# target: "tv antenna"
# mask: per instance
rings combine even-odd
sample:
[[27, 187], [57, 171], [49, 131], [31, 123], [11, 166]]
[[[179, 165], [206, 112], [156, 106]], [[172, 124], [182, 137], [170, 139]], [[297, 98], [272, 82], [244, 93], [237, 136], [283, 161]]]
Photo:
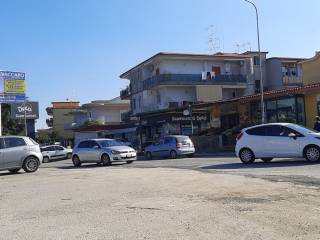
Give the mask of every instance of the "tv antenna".
[[209, 54], [213, 54], [219, 51], [220, 51], [220, 38], [217, 37], [215, 32], [214, 25], [211, 24], [210, 26], [206, 28], [206, 29], [208, 36], [208, 42], [207, 40]]
[[251, 51], [251, 44], [250, 42], [246, 42], [240, 43], [236, 42], [234, 46], [235, 46], [236, 50], [236, 53], [246, 52], [247, 51]]

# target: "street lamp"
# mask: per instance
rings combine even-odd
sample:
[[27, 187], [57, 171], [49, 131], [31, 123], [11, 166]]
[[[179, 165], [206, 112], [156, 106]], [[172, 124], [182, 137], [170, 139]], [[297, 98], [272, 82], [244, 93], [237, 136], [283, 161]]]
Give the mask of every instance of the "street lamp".
[[261, 122], [264, 123], [265, 123], [265, 111], [264, 98], [263, 81], [262, 66], [261, 55], [260, 42], [259, 25], [259, 20], [258, 11], [256, 5], [252, 2], [248, 0], [243, 0], [245, 1], [252, 5], [254, 7], [256, 15], [256, 20], [257, 36], [258, 44], [259, 62], [260, 79], [260, 83], [261, 101]]

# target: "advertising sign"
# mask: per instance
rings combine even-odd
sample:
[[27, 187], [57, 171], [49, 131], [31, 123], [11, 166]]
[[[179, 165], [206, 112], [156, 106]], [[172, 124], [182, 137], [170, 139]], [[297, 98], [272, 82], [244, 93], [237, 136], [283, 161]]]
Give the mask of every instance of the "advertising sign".
[[25, 102], [21, 103], [11, 103], [11, 118], [14, 119], [20, 119], [25, 117], [25, 115], [27, 119], [38, 119], [39, 117], [39, 107], [38, 102]]
[[25, 100], [26, 90], [26, 88], [25, 73], [19, 72], [4, 71], [0, 71], [0, 103], [20, 102]]

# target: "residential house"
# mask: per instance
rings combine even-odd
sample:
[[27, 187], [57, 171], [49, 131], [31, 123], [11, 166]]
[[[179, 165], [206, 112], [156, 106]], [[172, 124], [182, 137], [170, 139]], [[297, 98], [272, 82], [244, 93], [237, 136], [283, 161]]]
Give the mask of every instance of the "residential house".
[[67, 130], [64, 128], [65, 124], [71, 124], [73, 121], [73, 117], [67, 114], [79, 108], [80, 104], [79, 102], [52, 102], [52, 106], [47, 108], [46, 109], [47, 113], [50, 117], [46, 120], [48, 127], [51, 127], [53, 132], [54, 131], [57, 135], [58, 139], [60, 140], [62, 144], [68, 145], [71, 144], [74, 138], [74, 132], [70, 130]]

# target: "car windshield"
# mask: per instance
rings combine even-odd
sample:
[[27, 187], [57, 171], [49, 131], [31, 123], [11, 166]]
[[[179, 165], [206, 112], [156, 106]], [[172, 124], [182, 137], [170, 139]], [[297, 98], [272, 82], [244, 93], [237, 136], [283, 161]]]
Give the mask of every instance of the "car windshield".
[[305, 127], [298, 125], [294, 125], [294, 129], [298, 131], [298, 132], [307, 133], [319, 133], [319, 132], [313, 129]]
[[102, 146], [100, 147], [104, 147], [119, 146], [123, 146], [123, 143], [120, 142], [116, 140], [111, 139], [109, 140], [99, 140], [98, 143]]

